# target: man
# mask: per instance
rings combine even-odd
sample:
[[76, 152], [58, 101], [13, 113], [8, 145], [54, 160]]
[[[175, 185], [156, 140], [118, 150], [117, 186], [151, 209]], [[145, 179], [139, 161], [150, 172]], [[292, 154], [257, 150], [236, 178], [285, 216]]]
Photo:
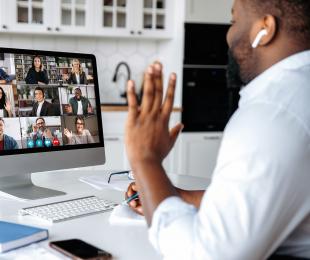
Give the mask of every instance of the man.
[[14, 77], [16, 76], [11, 76], [6, 73], [1, 67], [0, 69], [0, 84], [4, 84], [9, 83], [16, 78]]
[[16, 141], [13, 137], [7, 136], [9, 135], [4, 134], [4, 130], [5, 124], [4, 120], [1, 116], [0, 118], [0, 151], [7, 150], [19, 149], [18, 145]]
[[38, 117], [43, 116], [54, 116], [55, 114], [53, 110], [52, 104], [46, 101], [45, 102], [45, 97], [44, 90], [40, 87], [36, 87], [34, 92], [35, 96], [35, 100], [36, 102], [34, 103], [32, 111], [30, 116], [34, 116]]
[[92, 114], [93, 112], [93, 110], [89, 100], [86, 97], [82, 96], [82, 93], [80, 88], [76, 88], [74, 91], [75, 96], [71, 98], [70, 97], [69, 104], [66, 108], [66, 112], [73, 115], [85, 115]]
[[180, 191], [173, 187], [162, 166], [162, 162], [172, 148], [177, 137], [182, 128], [181, 123], [169, 131], [168, 126], [169, 117], [172, 110], [176, 75], [171, 75], [165, 100], [162, 105], [162, 69], [160, 64], [151, 65], [145, 75], [144, 95], [141, 107], [138, 107], [132, 80], [128, 84], [129, 111], [126, 126], [126, 147], [129, 160], [136, 179], [136, 185], [130, 187], [127, 196], [138, 190], [140, 201], [130, 203], [133, 208], [137, 207], [145, 216], [150, 228], [149, 232], [151, 243], [166, 259], [265, 259], [273, 255], [282, 259], [283, 255], [298, 258], [310, 258], [310, 173], [310, 111], [308, 107], [310, 95], [310, 1], [306, 0], [293, 1], [289, 0], [234, 0], [232, 25], [226, 38], [230, 49], [229, 82], [240, 82], [245, 86], [240, 93], [241, 97], [238, 109], [226, 127], [223, 137], [212, 182], [205, 193]]
[[[37, 117], [35, 124], [33, 124], [32, 129], [33, 127], [32, 137], [34, 146], [39, 147], [45, 147], [46, 145], [45, 140], [48, 139], [52, 142], [53, 137], [52, 133], [50, 129], [46, 127], [45, 119], [41, 117], [39, 117], [38, 119]], [[37, 140], [40, 140], [38, 143]]]

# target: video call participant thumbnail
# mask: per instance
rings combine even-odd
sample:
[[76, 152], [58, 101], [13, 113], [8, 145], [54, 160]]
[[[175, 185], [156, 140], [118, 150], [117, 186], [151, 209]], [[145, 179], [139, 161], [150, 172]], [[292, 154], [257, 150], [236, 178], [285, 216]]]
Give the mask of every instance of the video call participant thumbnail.
[[25, 79], [25, 82], [28, 84], [35, 84], [44, 85], [49, 83], [48, 75], [46, 70], [45, 70], [40, 57], [39, 56], [35, 56], [33, 59], [32, 67], [29, 70]]
[[73, 59], [72, 64], [72, 69], [69, 75], [64, 74], [63, 76], [64, 80], [66, 80], [68, 84], [87, 84], [87, 78], [85, 72], [84, 72], [79, 60], [77, 59]]
[[36, 120], [32, 127], [33, 128], [33, 132], [31, 133], [32, 139], [33, 140], [28, 140], [27, 145], [28, 148], [39, 147], [50, 147], [54, 145], [57, 146], [59, 145], [59, 140], [57, 143], [57, 141], [52, 134], [51, 130], [47, 127], [46, 128], [46, 123], [44, 118], [40, 117], [36, 119]]
[[15, 77], [14, 75], [8, 75], [1, 67], [0, 69], [0, 84], [4, 84], [9, 83], [16, 78]]
[[0, 117], [12, 117], [13, 113], [12, 115], [11, 105], [2, 87], [0, 87]]
[[92, 136], [91, 135], [89, 130], [85, 128], [85, 121], [83, 116], [77, 116], [75, 119], [75, 132], [69, 131], [66, 127], [64, 130], [64, 134], [67, 138], [68, 140], [68, 144], [72, 145], [75, 144], [81, 144], [94, 143], [94, 140]]
[[34, 93], [36, 102], [34, 103], [33, 108], [31, 112], [30, 116], [38, 116], [36, 117], [45, 116], [57, 116], [53, 108], [52, 104], [46, 101], [45, 98], [44, 90], [40, 87], [36, 87]]
[[76, 88], [74, 91], [75, 96], [71, 98], [70, 97], [69, 104], [65, 109], [66, 112], [73, 115], [84, 115], [93, 114], [93, 109], [87, 97], [82, 96], [82, 92], [80, 88]]
[[5, 134], [4, 135], [5, 125], [4, 118], [0, 117], [0, 151], [5, 150], [10, 150], [19, 149], [18, 145], [15, 139], [12, 137]]

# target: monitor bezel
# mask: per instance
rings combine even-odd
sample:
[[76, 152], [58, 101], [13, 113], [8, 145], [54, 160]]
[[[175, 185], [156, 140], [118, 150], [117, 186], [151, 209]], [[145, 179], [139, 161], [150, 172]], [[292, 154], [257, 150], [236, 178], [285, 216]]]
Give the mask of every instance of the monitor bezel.
[[[24, 54], [28, 55], [49, 56], [61, 57], [91, 59], [93, 67], [94, 83], [94, 87], [96, 98], [95, 97], [96, 105], [96, 112], [95, 116], [97, 116], [98, 129], [99, 139], [99, 143], [88, 144], [70, 145], [65, 145], [54, 147], [30, 148], [24, 148], [13, 150], [4, 150], [0, 152], [0, 157], [10, 155], [31, 154], [46, 153], [53, 152], [71, 150], [82, 150], [92, 148], [97, 148], [104, 147], [104, 140], [102, 124], [101, 105], [100, 100], [97, 67], [96, 59], [95, 55], [91, 54], [72, 52], [51, 51], [28, 49], [4, 48], [0, 48], [0, 53], [11, 54]], [[15, 85], [18, 85], [17, 81]], [[19, 118], [18, 116], [13, 118]], [[8, 117], [3, 119], [9, 119]]]

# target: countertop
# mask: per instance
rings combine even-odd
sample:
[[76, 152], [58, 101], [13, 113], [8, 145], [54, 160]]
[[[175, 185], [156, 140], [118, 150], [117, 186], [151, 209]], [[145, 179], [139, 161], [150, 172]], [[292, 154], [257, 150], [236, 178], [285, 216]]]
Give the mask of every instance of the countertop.
[[[124, 105], [101, 105], [101, 111], [105, 111], [118, 112], [124, 112], [128, 111], [128, 106]], [[173, 107], [173, 112], [182, 112], [182, 108], [175, 107], [174, 109]]]

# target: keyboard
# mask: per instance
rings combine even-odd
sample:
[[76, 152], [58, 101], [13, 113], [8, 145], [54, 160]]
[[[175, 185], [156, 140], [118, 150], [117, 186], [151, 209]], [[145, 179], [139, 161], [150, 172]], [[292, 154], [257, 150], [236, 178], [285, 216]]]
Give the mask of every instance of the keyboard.
[[30, 215], [47, 221], [51, 223], [55, 223], [89, 215], [96, 214], [108, 211], [113, 209], [118, 204], [93, 196], [88, 196], [64, 201], [41, 205], [30, 207], [22, 208], [19, 212], [20, 215]]

